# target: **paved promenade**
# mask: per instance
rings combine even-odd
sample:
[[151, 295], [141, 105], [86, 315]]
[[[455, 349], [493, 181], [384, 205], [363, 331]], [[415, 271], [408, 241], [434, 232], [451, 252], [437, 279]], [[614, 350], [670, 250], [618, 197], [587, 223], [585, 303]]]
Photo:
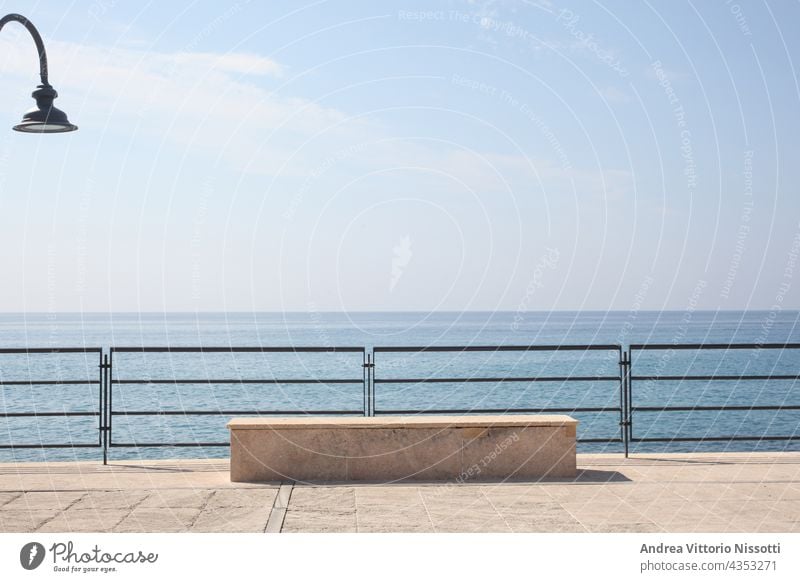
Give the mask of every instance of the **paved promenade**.
[[132, 462], [117, 461], [105, 467], [98, 463], [0, 464], [0, 531], [7, 532], [663, 532], [800, 532], [800, 453], [636, 455], [626, 460], [620, 455], [578, 455], [579, 475], [576, 479], [521, 483], [431, 484], [335, 484], [319, 486], [285, 483], [254, 485], [229, 483], [227, 461], [211, 460]]

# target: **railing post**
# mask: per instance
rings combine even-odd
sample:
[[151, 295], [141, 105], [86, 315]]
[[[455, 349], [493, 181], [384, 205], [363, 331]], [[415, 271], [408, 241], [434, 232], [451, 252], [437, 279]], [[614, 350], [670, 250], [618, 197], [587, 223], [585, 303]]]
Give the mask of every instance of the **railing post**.
[[620, 387], [621, 393], [621, 420], [620, 422], [625, 458], [629, 457], [630, 428], [631, 423], [630, 408], [630, 388], [631, 364], [630, 351], [623, 350], [620, 363], [621, 369], [621, 383]]
[[100, 373], [101, 377], [100, 396], [100, 407], [99, 426], [102, 449], [103, 449], [103, 464], [107, 465], [108, 458], [109, 404], [109, 391], [110, 363], [108, 354], [103, 354], [101, 350], [101, 356]]
[[[104, 412], [105, 406], [104, 402], [105, 396], [105, 380], [104, 355], [102, 347], [99, 354], [98, 373], [99, 374], [98, 381], [98, 445], [103, 449], [104, 429]], [[105, 452], [104, 450], [103, 459], [103, 464], [106, 464]]]
[[374, 414], [373, 410], [374, 388], [373, 376], [374, 362], [374, 353], [367, 353], [364, 367], [366, 375], [365, 382], [365, 393], [366, 399], [365, 416], [373, 416]]
[[362, 355], [362, 369], [363, 383], [362, 404], [363, 414], [365, 417], [368, 416], [368, 401], [367, 403], [368, 394], [367, 363], [367, 359], [368, 355], [365, 349]]

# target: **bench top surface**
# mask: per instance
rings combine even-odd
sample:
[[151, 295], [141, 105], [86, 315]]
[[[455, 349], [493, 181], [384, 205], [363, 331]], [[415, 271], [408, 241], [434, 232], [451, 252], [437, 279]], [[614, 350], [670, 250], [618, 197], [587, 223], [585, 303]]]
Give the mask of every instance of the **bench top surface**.
[[450, 428], [491, 427], [538, 427], [571, 426], [577, 425], [578, 421], [567, 415], [492, 415], [452, 416], [431, 416], [419, 415], [414, 416], [348, 417], [262, 417], [234, 418], [228, 422], [227, 427], [232, 430], [267, 429], [377, 428]]

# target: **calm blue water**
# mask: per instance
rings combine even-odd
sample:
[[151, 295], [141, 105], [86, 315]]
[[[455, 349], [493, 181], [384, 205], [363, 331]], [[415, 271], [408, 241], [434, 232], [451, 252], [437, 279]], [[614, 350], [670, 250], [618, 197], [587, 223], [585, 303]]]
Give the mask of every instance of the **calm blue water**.
[[[0, 314], [0, 347], [281, 346], [357, 346], [464, 345], [688, 343], [764, 343], [800, 342], [800, 312], [741, 312], [394, 313], [48, 314]], [[363, 411], [362, 354], [191, 354], [117, 353], [114, 358], [114, 379], [140, 383], [114, 385], [113, 443], [226, 442], [225, 422], [231, 415], [193, 416], [145, 416], [121, 414], [138, 411], [246, 410], [275, 411], [322, 410]], [[572, 352], [376, 353], [376, 379], [411, 381], [375, 384], [375, 406], [380, 411], [535, 408], [612, 408], [620, 406], [618, 381], [543, 382], [415, 383], [417, 378], [615, 376], [620, 372], [615, 351]], [[98, 380], [98, 354], [0, 354], [0, 444], [97, 443], [96, 417], [45, 417], [36, 419], [7, 416], [16, 412], [86, 412], [98, 409], [98, 385], [36, 385], [40, 380]], [[794, 380], [654, 381], [639, 379], [632, 382], [635, 407], [800, 405], [800, 382]], [[632, 418], [635, 438], [747, 435], [799, 435], [800, 411], [707, 411], [667, 412], [636, 410]], [[634, 351], [633, 376], [701, 374], [800, 374], [800, 350]], [[800, 450], [800, 441], [697, 442], [639, 443], [633, 451], [754, 450]], [[112, 448], [111, 459], [228, 456], [227, 448], [138, 448]], [[63, 460], [101, 458], [100, 449], [0, 449], [0, 460]], [[591, 439], [618, 438], [618, 412], [587, 412], [573, 414], [581, 421], [579, 437]], [[180, 379], [308, 379], [324, 381], [311, 384], [265, 383], [174, 384]], [[620, 443], [579, 445], [582, 451], [620, 451]], [[331, 379], [353, 380], [353, 384], [323, 382]]]

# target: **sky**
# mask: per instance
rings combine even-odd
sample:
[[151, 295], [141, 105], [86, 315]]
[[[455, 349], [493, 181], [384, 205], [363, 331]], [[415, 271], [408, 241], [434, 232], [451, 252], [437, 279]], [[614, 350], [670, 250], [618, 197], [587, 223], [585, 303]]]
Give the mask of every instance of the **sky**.
[[0, 311], [318, 311], [800, 309], [800, 101], [799, 2], [604, 1], [260, 2], [0, 1], [0, 11], [28, 16], [44, 36], [58, 105], [80, 129], [75, 133], [39, 136], [13, 132], [39, 79], [35, 48], [25, 29], [13, 22], [0, 31], [0, 144], [0, 248], [3, 254]]

